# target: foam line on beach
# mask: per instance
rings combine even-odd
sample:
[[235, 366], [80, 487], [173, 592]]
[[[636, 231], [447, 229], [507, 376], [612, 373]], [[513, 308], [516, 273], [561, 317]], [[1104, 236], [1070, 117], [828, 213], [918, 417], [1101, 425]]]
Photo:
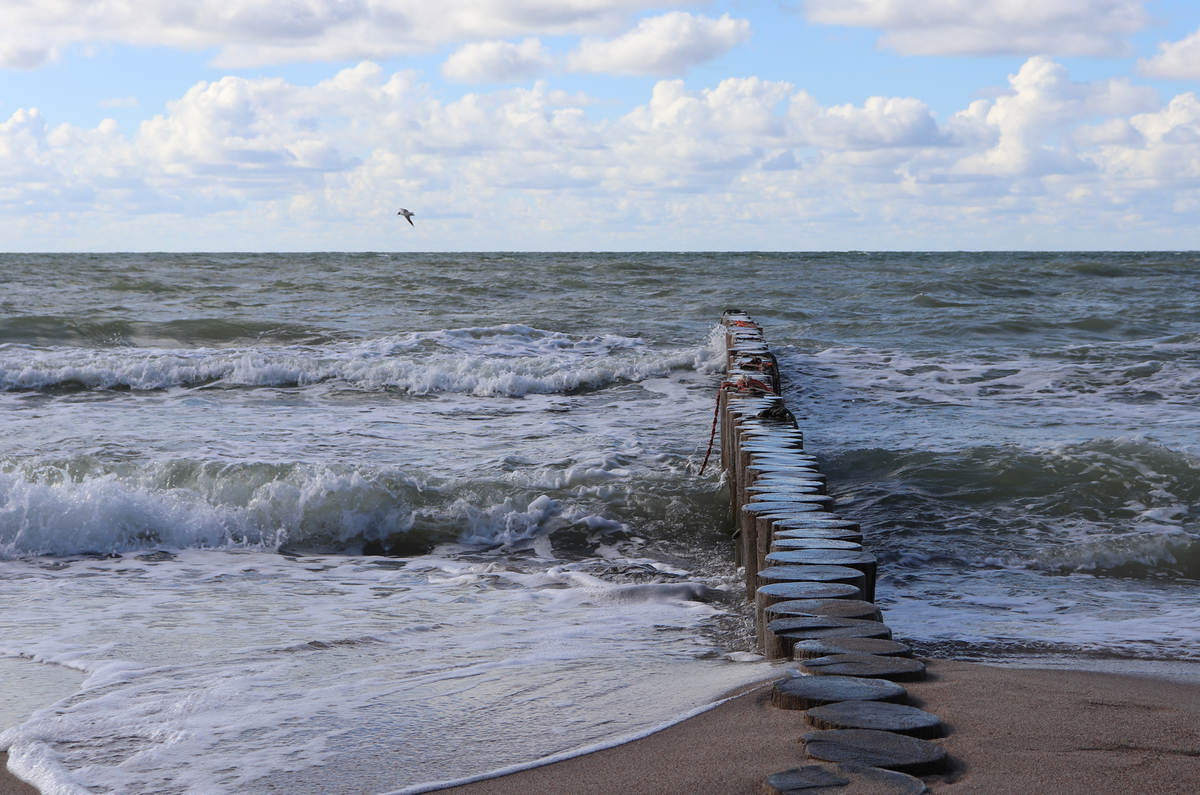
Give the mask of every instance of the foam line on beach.
[[649, 728], [583, 747], [529, 761], [458, 779], [424, 783], [381, 794], [386, 795], [417, 795], [487, 780], [544, 766], [627, 744], [647, 737], [707, 712], [744, 695], [763, 684], [757, 684], [721, 699], [698, 707]]

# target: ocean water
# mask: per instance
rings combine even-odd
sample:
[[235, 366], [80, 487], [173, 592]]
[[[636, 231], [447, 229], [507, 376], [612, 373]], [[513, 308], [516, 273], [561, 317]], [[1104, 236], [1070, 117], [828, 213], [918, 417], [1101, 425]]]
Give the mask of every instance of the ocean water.
[[48, 793], [408, 792], [644, 732], [773, 671], [751, 655], [753, 636], [733, 563], [726, 490], [712, 467], [700, 475], [722, 368], [720, 312], [737, 307], [759, 320], [782, 364], [786, 396], [845, 516], [860, 521], [882, 563], [878, 598], [894, 631], [924, 653], [994, 661], [1200, 661], [1200, 257], [1192, 253], [0, 255], [0, 681], [9, 694], [0, 725], [12, 768]]

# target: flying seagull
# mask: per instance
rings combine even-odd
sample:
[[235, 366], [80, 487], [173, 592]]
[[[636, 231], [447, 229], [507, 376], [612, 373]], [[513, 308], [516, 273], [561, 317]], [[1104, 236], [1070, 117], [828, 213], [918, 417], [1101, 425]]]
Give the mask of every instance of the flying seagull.
[[414, 215], [414, 213], [404, 208], [400, 208], [398, 215], [404, 216], [409, 223], [415, 227], [411, 219]]

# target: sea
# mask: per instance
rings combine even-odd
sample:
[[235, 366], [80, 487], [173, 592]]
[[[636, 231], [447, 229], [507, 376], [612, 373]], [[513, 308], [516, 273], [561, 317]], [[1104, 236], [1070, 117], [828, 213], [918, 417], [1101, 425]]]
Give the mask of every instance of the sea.
[[641, 736], [786, 668], [761, 661], [734, 559], [727, 487], [707, 452], [724, 361], [721, 312], [738, 308], [758, 320], [780, 361], [786, 396], [843, 516], [858, 521], [880, 562], [879, 602], [894, 633], [922, 654], [1002, 664], [1167, 669], [1200, 666], [1200, 254], [1192, 253], [845, 253], [0, 254], [0, 742], [12, 771], [48, 794], [412, 793]]

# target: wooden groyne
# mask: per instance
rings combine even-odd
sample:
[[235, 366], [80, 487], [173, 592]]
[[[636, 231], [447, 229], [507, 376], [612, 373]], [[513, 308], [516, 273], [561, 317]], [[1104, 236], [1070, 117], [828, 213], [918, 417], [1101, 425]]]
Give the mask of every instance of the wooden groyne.
[[877, 793], [927, 793], [920, 776], [942, 772], [948, 764], [944, 750], [931, 740], [941, 735], [939, 718], [907, 704], [907, 693], [900, 682], [925, 679], [925, 669], [905, 644], [895, 641], [875, 601], [877, 558], [866, 550], [860, 525], [836, 513], [815, 457], [805, 450], [803, 432], [784, 402], [778, 362], [768, 347], [761, 327], [742, 311], [729, 310], [721, 318], [726, 330], [726, 378], [720, 389], [716, 422], [720, 429], [720, 459], [729, 487], [734, 519], [737, 563], [744, 570], [746, 592], [755, 605], [759, 646], [768, 659], [795, 659], [801, 675], [774, 683], [771, 702], [779, 708], [802, 710], [812, 731], [800, 738], [811, 764], [769, 776], [763, 791], [775, 795], [825, 787]]

